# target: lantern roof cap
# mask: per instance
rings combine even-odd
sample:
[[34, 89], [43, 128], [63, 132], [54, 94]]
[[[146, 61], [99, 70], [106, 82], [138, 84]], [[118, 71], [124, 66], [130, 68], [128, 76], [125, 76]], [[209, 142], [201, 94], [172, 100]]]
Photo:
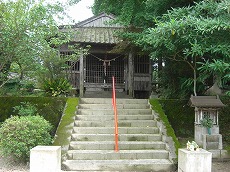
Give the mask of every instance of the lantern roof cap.
[[223, 104], [220, 99], [219, 96], [191, 96], [189, 101], [189, 105], [193, 107], [203, 107], [207, 108], [208, 107], [212, 108], [214, 107], [218, 108], [226, 106], [226, 105]]

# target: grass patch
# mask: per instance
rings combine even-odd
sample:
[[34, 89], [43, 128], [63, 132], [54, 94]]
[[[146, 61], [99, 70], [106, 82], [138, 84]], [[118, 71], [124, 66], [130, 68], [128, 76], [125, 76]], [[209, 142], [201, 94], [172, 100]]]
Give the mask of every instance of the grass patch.
[[68, 146], [69, 142], [69, 139], [71, 135], [71, 132], [73, 128], [74, 119], [75, 115], [76, 107], [78, 104], [79, 99], [77, 98], [68, 98], [67, 101], [64, 113], [62, 117], [57, 130], [55, 139], [53, 145], [56, 146], [61, 146], [63, 147]]
[[158, 100], [156, 99], [150, 99], [149, 101], [152, 106], [152, 108], [155, 112], [159, 114], [159, 116], [163, 123], [166, 128], [167, 134], [168, 136], [172, 137], [173, 140], [175, 145], [176, 151], [177, 156], [178, 154], [178, 150], [181, 146], [179, 141], [178, 140], [172, 127], [169, 122], [169, 121], [162, 108]]

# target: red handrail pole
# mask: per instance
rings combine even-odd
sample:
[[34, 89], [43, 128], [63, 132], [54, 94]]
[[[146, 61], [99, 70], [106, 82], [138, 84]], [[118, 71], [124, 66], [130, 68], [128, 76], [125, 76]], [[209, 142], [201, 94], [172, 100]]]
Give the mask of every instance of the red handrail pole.
[[115, 152], [118, 152], [119, 151], [118, 142], [118, 121], [117, 114], [116, 99], [115, 85], [115, 81], [114, 76], [112, 77], [113, 85], [112, 100], [112, 102], [114, 110], [114, 114], [115, 130]]

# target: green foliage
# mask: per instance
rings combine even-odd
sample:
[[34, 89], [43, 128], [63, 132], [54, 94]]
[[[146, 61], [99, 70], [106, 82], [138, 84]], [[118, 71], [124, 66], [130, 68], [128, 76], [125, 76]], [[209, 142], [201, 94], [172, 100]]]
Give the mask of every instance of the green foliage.
[[165, 114], [166, 114], [168, 119], [174, 130], [177, 137], [193, 137], [194, 133], [194, 120], [195, 122], [194, 108], [188, 106], [188, 100], [170, 99], [160, 99], [159, 101]]
[[194, 83], [194, 93], [196, 93], [196, 86], [197, 76], [205, 75], [201, 72], [197, 71], [197, 63], [202, 64], [205, 62], [209, 62], [208, 67], [211, 74], [216, 73], [217, 70], [221, 70], [222, 77], [228, 78], [227, 77], [229, 67], [226, 68], [224, 64], [229, 64], [230, 49], [229, 51], [230, 42], [226, 40], [230, 39], [230, 34], [229, 30], [230, 26], [230, 18], [228, 6], [229, 6], [229, 1], [201, 1], [203, 2], [197, 3], [193, 6], [178, 8], [172, 10], [155, 20], [157, 27], [149, 28], [142, 32], [142, 37], [139, 39], [133, 40], [138, 45], [151, 53], [153, 60], [159, 57], [163, 57], [177, 61], [181, 61], [188, 64], [190, 69], [195, 74], [192, 76]]
[[54, 19], [54, 14], [57, 18], [63, 9], [60, 5], [53, 3], [52, 5], [41, 1], [31, 0], [32, 1], [24, 0], [20, 0], [16, 1], [12, 0], [6, 1], [1, 1], [0, 8], [0, 16], [1, 16], [0, 20], [1, 26], [0, 24], [1, 33], [0, 37], [1, 41], [0, 50], [0, 60], [2, 65], [0, 67], [0, 73], [2, 73], [2, 68], [7, 65], [9, 67], [4, 71], [7, 75], [11, 66], [18, 72], [20, 78], [22, 79], [27, 72], [32, 70], [38, 69], [41, 63], [41, 58], [40, 60], [42, 50], [47, 52], [53, 49], [49, 46], [50, 42], [46, 41], [53, 36], [59, 35], [59, 32], [56, 21]]
[[[69, 42], [72, 35], [66, 25], [63, 30], [60, 30], [59, 25], [56, 20], [67, 22], [66, 17], [66, 13], [64, 11], [66, 4], [58, 2], [44, 2], [41, 0], [9, 0], [7, 1], [1, 1], [0, 6], [0, 28], [1, 32], [0, 37], [1, 42], [0, 47], [0, 59], [1, 63], [0, 68], [0, 89], [13, 78], [19, 79], [18, 87], [19, 86], [17, 91], [12, 90], [12, 92], [6, 87], [2, 95], [7, 95], [9, 91], [11, 95], [17, 96], [21, 94], [27, 93], [26, 91], [30, 92], [37, 86], [37, 82], [45, 78], [54, 79], [57, 77], [63, 76], [63, 70], [66, 69], [66, 61], [71, 59], [67, 58], [59, 55], [59, 46]], [[75, 49], [71, 48], [74, 52], [71, 58], [73, 60], [77, 60], [79, 52], [86, 50], [82, 48], [78, 50], [75, 46]], [[9, 75], [13, 73], [13, 77]], [[34, 83], [29, 83], [30, 80]], [[59, 20], [64, 18], [66, 20]], [[44, 75], [46, 77], [40, 77]]]
[[202, 74], [207, 77], [214, 76], [216, 76], [215, 77], [217, 81], [219, 86], [223, 88], [224, 87], [226, 86], [224, 85], [230, 81], [230, 59], [229, 62], [219, 59], [213, 59], [213, 61], [212, 62], [208, 61], [201, 63], [202, 65], [199, 69]]
[[21, 116], [32, 116], [36, 115], [37, 111], [37, 110], [36, 106], [32, 104], [29, 102], [21, 102], [21, 105], [13, 107], [15, 113], [16, 111], [18, 115]]
[[[154, 18], [160, 16], [165, 13], [172, 8], [179, 7], [187, 5], [191, 5], [194, 3], [193, 0], [189, 1], [185, 0], [120, 0], [119, 3], [117, 1], [111, 0], [95, 0], [94, 3], [92, 10], [94, 14], [98, 14], [102, 12], [105, 12], [109, 14], [113, 14], [118, 17], [117, 23], [118, 22], [125, 26], [132, 26], [144, 28], [143, 27], [153, 26], [154, 24]], [[198, 1], [200, 0], [195, 0]]]
[[160, 120], [162, 120], [164, 125], [165, 125], [167, 131], [167, 135], [171, 137], [172, 137], [173, 140], [175, 145], [176, 151], [178, 154], [178, 149], [181, 147], [179, 142], [176, 136], [174, 131], [175, 131], [172, 127], [168, 119], [168, 118], [164, 112], [161, 106], [161, 105], [157, 99], [152, 99], [150, 100], [150, 104], [151, 104], [154, 111], [159, 114]]
[[212, 128], [213, 124], [213, 119], [212, 119], [208, 116], [204, 116], [203, 120], [202, 118], [201, 120], [202, 121], [200, 121], [202, 126], [208, 128]]
[[171, 97], [180, 99], [185, 97], [189, 97], [192, 93], [192, 91], [191, 87], [184, 86], [185, 88], [186, 89], [182, 89], [182, 85], [184, 85], [186, 80], [187, 76], [192, 76], [192, 73], [190, 69], [189, 71], [189, 66], [185, 64], [182, 62], [177, 62], [170, 60], [166, 60], [165, 64], [166, 64], [164, 68], [159, 72], [159, 87], [160, 97], [167, 98], [171, 98]]
[[24, 116], [18, 117], [17, 115], [6, 120], [2, 125], [0, 129], [0, 149], [4, 156], [12, 156], [16, 159], [20, 161], [29, 160], [30, 150], [34, 147], [38, 145], [50, 145], [52, 141], [50, 133], [52, 127], [50, 123], [46, 121], [43, 117], [37, 116]]
[[229, 117], [230, 111], [230, 96], [220, 96], [221, 101], [226, 105], [225, 107], [221, 108], [219, 115], [219, 119], [220, 133], [221, 133], [223, 137], [223, 141], [228, 145], [230, 145], [230, 124], [229, 126], [230, 120], [230, 115]]
[[17, 106], [21, 106], [21, 102], [30, 102], [31, 105], [37, 108], [37, 109], [36, 113], [41, 116], [42, 116], [48, 121], [52, 124], [53, 127], [51, 133], [54, 136], [60, 120], [63, 113], [64, 107], [66, 102], [66, 98], [56, 97], [0, 97], [0, 122], [4, 122], [6, 119], [11, 117], [12, 116], [16, 116], [18, 115], [18, 111], [14, 111], [13, 107]]
[[48, 79], [43, 81], [43, 85], [42, 86], [46, 93], [51, 95], [52, 96], [56, 97], [57, 96], [63, 95], [67, 95], [71, 89], [72, 88], [71, 85], [68, 80], [67, 80], [63, 78], [59, 78], [52, 80]]

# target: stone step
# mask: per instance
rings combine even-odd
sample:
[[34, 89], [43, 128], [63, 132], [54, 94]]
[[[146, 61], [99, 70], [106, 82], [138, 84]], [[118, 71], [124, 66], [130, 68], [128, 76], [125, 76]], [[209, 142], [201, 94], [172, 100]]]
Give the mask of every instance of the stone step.
[[218, 150], [219, 148], [219, 142], [207, 142], [206, 149], [209, 150]]
[[[96, 109], [94, 110], [99, 109], [99, 110], [103, 109], [101, 110], [107, 109], [111, 109], [112, 111], [113, 107], [112, 104], [79, 104], [78, 108], [81, 109]], [[117, 104], [117, 109], [150, 109], [150, 106], [147, 104]]]
[[[155, 127], [119, 127], [118, 129], [118, 133], [121, 134], [158, 134], [159, 132], [159, 128]], [[114, 134], [114, 126], [112, 127], [74, 127], [73, 129], [73, 133], [86, 134]]]
[[[78, 120], [87, 120], [102, 121], [114, 120], [114, 115], [99, 115], [95, 116], [89, 115], [77, 115], [75, 119]], [[118, 120], [152, 120], [154, 119], [153, 115], [118, 115]]]
[[111, 98], [81, 98], [76, 115], [68, 151], [67, 152], [67, 159], [63, 163], [65, 170], [78, 171], [124, 171], [134, 171], [138, 172], [157, 171], [174, 171], [175, 167], [169, 159], [170, 154], [168, 150], [166, 150], [166, 143], [162, 141], [162, 137], [157, 126], [157, 122], [154, 118], [147, 99], [139, 100], [141, 99], [117, 99], [118, 125], [119, 152], [114, 151], [115, 144], [114, 139], [114, 113]]
[[[92, 85], [87, 85], [86, 83], [87, 88], [85, 92], [84, 93], [84, 98], [107, 98], [111, 99], [112, 97], [112, 88], [110, 83], [110, 85], [106, 85], [102, 84], [100, 86], [101, 88], [96, 87]], [[132, 96], [127, 95], [127, 93], [122, 91], [125, 91], [123, 90], [124, 84], [116, 84], [116, 96], [118, 100], [118, 98], [121, 99], [119, 98], [126, 99], [132, 99]]]
[[[155, 120], [122, 120], [118, 121], [118, 127], [156, 127], [157, 123]], [[114, 125], [114, 121], [83, 121], [75, 120], [75, 126], [78, 127], [113, 127]]]
[[165, 171], [169, 172], [175, 170], [175, 165], [174, 167], [173, 163], [166, 159], [140, 159], [136, 160], [68, 160], [63, 163], [66, 167], [67, 170], [78, 171], [128, 171], [134, 171], [145, 172], [149, 171], [154, 172]]
[[219, 135], [206, 135], [207, 142], [219, 142]]
[[[112, 98], [82, 98], [81, 97], [79, 105], [80, 104], [112, 104]], [[116, 99], [116, 103], [119, 104], [148, 104], [148, 99]]]
[[[119, 134], [119, 141], [160, 141], [162, 140], [162, 136], [159, 134]], [[75, 141], [113, 141], [114, 139], [114, 134], [72, 134], [72, 140]]]
[[120, 150], [117, 152], [116, 152], [113, 150], [69, 150], [67, 154], [68, 154], [68, 159], [77, 160], [108, 160], [106, 159], [113, 160], [128, 159], [132, 160], [139, 159], [165, 159], [169, 158], [169, 154], [168, 151], [164, 150]]
[[[144, 141], [138, 141], [140, 142], [134, 141], [120, 141], [119, 144], [119, 150], [149, 150], [151, 149], [156, 150], [156, 149], [160, 150], [164, 150], [166, 147], [165, 143], [161, 141], [153, 141], [155, 142], [148, 141], [150, 142]], [[114, 150], [114, 141], [71, 141], [70, 144], [70, 149], [73, 150]]]
[[[90, 109], [78, 109], [76, 113], [78, 115], [114, 115], [114, 113], [113, 109], [106, 109], [102, 110], [96, 109], [98, 110]], [[131, 115], [148, 114], [148, 115], [152, 114], [152, 110], [150, 109], [117, 109], [118, 116], [121, 115]]]

